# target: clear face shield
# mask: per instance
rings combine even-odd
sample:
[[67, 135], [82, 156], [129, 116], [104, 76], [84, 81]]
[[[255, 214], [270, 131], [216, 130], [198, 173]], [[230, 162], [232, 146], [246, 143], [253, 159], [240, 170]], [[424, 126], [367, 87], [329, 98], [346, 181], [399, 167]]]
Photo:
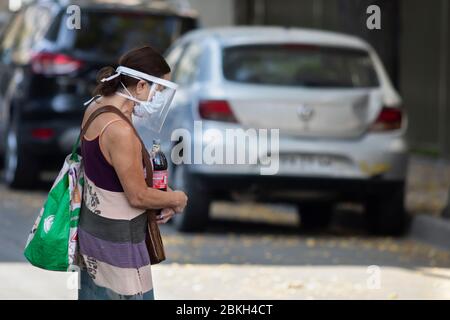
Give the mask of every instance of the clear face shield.
[[178, 85], [170, 81], [156, 77], [147, 74], [127, 67], [119, 66], [116, 70], [115, 74], [107, 78], [101, 79], [102, 82], [111, 80], [117, 77], [121, 74], [135, 78], [135, 79], [147, 81], [150, 85], [150, 89], [148, 97], [146, 101], [139, 100], [132, 95], [126, 87], [122, 83], [122, 86], [127, 94], [120, 92], [115, 93], [135, 102], [132, 118], [135, 125], [151, 130], [157, 133], [160, 132], [169, 111], [170, 105], [177, 89]]

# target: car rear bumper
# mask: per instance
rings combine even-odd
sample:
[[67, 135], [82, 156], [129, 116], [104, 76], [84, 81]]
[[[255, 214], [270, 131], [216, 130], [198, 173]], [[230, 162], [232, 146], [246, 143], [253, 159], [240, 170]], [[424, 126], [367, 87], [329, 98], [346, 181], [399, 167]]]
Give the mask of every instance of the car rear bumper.
[[215, 174], [217, 175], [192, 173], [190, 177], [202, 184], [214, 195], [214, 198], [229, 198], [231, 194], [236, 197], [249, 197], [264, 201], [277, 201], [296, 202], [307, 199], [321, 199], [326, 198], [353, 201], [364, 201], [368, 197], [388, 193], [395, 188], [404, 188], [404, 180], [392, 180], [388, 181], [375, 178], [371, 179], [359, 179], [337, 178], [284, 176], [252, 176]]
[[[232, 175], [237, 176], [241, 175], [248, 178], [261, 175], [269, 175], [285, 177], [299, 177], [345, 179], [360, 179], [365, 180], [375, 178], [390, 181], [401, 181], [405, 180], [408, 164], [408, 149], [403, 130], [386, 133], [369, 133], [361, 137], [350, 139], [307, 139], [284, 135], [280, 136], [275, 149], [271, 145], [272, 153], [264, 166], [260, 161], [256, 163], [246, 162], [242, 164], [230, 164], [216, 163], [205, 161], [205, 154], [212, 149], [222, 150], [224, 154], [230, 150], [227, 142], [220, 139], [211, 142], [211, 138], [207, 136], [209, 128], [205, 124], [202, 136], [198, 134], [194, 136], [189, 154], [191, 155], [190, 163], [190, 170], [195, 173], [206, 175]], [[326, 165], [320, 165], [321, 159], [325, 159]], [[240, 152], [248, 153], [248, 148]], [[269, 139], [268, 144], [270, 145], [274, 142]], [[237, 151], [233, 160], [237, 159]], [[307, 159], [316, 159], [311, 161]]]
[[[271, 156], [273, 163], [268, 164], [274, 169], [263, 172], [261, 163], [251, 164], [227, 164], [207, 163], [203, 157], [203, 162], [196, 161], [207, 153], [205, 146], [209, 144], [209, 150], [213, 149], [210, 141], [215, 141], [207, 137], [207, 131], [203, 130], [203, 137], [194, 136], [189, 154], [191, 162], [185, 165], [192, 178], [200, 181], [212, 192], [216, 198], [229, 197], [230, 193], [237, 196], [248, 195], [254, 198], [273, 201], [297, 201], [303, 198], [329, 197], [352, 200], [365, 200], [369, 195], [382, 194], [394, 188], [403, 188], [407, 173], [408, 163], [408, 150], [403, 131], [384, 133], [369, 133], [361, 137], [353, 139], [304, 139], [288, 136], [279, 136], [278, 157], [273, 152]], [[305, 155], [323, 157], [336, 161], [337, 166], [327, 167], [306, 165], [295, 163], [291, 165], [282, 159], [286, 156], [301, 157]], [[220, 138], [213, 143], [222, 143]], [[227, 147], [222, 145], [225, 153]], [[218, 150], [222, 149], [219, 144]]]

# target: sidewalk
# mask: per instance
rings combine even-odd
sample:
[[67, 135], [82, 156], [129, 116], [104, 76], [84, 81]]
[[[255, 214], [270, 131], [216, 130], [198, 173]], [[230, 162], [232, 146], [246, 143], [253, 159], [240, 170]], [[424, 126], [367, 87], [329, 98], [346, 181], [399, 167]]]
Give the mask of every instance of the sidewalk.
[[407, 183], [407, 191], [406, 204], [408, 211], [412, 214], [414, 219], [412, 223], [409, 236], [417, 240], [423, 241], [432, 244], [450, 252], [450, 219], [442, 218], [442, 212], [447, 204], [450, 185], [450, 162], [444, 159], [419, 156], [412, 156], [409, 166], [409, 171]]
[[[379, 274], [369, 272], [366, 266], [272, 266], [250, 265], [196, 265], [164, 264], [153, 267], [153, 273], [156, 299], [181, 299], [185, 300], [198, 299], [230, 299], [234, 300], [249, 299], [442, 299], [450, 299], [450, 270], [441, 268], [422, 268], [413, 270], [394, 267], [380, 267]], [[76, 299], [76, 289], [67, 289], [73, 285], [73, 274], [44, 271], [33, 267], [25, 263], [1, 263], [0, 268], [0, 299]]]
[[410, 159], [407, 180], [407, 187], [406, 206], [409, 212], [413, 214], [425, 214], [435, 216], [440, 216], [447, 203], [448, 193], [450, 186], [450, 161], [443, 159], [413, 155]]

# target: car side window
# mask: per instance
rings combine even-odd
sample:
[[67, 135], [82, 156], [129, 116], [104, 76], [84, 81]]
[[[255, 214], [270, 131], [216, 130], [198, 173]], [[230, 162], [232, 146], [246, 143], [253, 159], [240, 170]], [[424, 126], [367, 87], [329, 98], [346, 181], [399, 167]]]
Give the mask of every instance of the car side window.
[[22, 59], [26, 59], [30, 52], [34, 44], [38, 41], [43, 38], [44, 34], [48, 27], [51, 19], [51, 13], [49, 9], [45, 7], [29, 7], [24, 13], [24, 22], [21, 29], [20, 29], [16, 43], [14, 45], [15, 57], [18, 61], [22, 61]]
[[8, 63], [10, 59], [11, 52], [17, 40], [19, 33], [23, 26], [23, 12], [19, 12], [13, 19], [5, 31], [4, 36], [2, 40], [0, 45], [1, 57], [3, 62]]
[[199, 60], [202, 52], [200, 44], [196, 43], [191, 43], [186, 49], [181, 57], [174, 76], [174, 81], [182, 85], [186, 85], [193, 82], [196, 78], [198, 73]]
[[170, 67], [172, 71], [172, 75], [174, 75], [176, 72], [177, 67], [179, 62], [179, 60], [185, 48], [185, 45], [179, 45], [175, 47], [171, 49], [170, 49], [166, 57], [166, 60]]

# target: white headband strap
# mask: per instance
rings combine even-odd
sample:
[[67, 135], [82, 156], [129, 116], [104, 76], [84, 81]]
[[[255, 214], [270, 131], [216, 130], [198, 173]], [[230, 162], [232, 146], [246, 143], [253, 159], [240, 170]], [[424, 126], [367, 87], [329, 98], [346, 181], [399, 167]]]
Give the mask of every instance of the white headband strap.
[[137, 70], [122, 66], [120, 66], [116, 69], [116, 73], [106, 78], [101, 79], [101, 82], [109, 81], [117, 77], [121, 74], [122, 74], [136, 78], [140, 79], [144, 79], [148, 81], [157, 83], [165, 86], [175, 90], [179, 87], [178, 86], [177, 84], [173, 82], [146, 74]]
[[109, 77], [101, 79], [100, 81], [103, 82], [109, 81], [119, 76], [121, 74], [119, 73], [116, 72], [116, 73], [112, 75]]

